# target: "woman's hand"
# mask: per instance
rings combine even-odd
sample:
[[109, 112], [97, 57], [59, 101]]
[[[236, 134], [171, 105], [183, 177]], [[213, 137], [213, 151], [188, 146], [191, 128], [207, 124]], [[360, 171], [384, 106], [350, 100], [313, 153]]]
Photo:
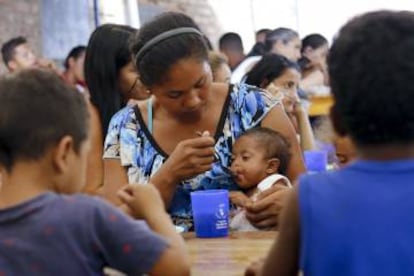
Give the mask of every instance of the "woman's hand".
[[161, 169], [170, 171], [170, 177], [178, 183], [180, 181], [195, 176], [211, 169], [212, 164], [214, 160], [215, 149], [214, 148], [215, 140], [208, 132], [204, 132], [198, 137], [181, 141], [176, 147], [162, 167]]
[[281, 184], [277, 184], [265, 191], [260, 194], [257, 199], [254, 203], [245, 205], [246, 213], [246, 217], [255, 227], [259, 228], [275, 228], [278, 222], [278, 218], [284, 203], [287, 193], [291, 189]]
[[244, 276], [255, 276], [260, 275], [260, 273], [262, 269], [264, 264], [265, 258], [261, 258], [255, 261], [254, 261], [246, 268]]

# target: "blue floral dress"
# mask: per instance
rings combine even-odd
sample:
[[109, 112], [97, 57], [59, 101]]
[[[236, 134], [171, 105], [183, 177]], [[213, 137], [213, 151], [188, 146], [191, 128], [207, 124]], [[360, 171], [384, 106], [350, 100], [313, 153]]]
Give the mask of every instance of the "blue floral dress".
[[[231, 160], [232, 145], [238, 137], [248, 129], [259, 125], [267, 113], [274, 105], [279, 104], [277, 100], [272, 99], [271, 95], [255, 87], [244, 84], [231, 86], [219, 121], [215, 138], [215, 148], [217, 159], [210, 170], [193, 178], [182, 181], [177, 187], [170, 206], [168, 210], [175, 224], [187, 230], [192, 229], [192, 218], [190, 192], [207, 189], [223, 189], [234, 190], [239, 189], [225, 169], [230, 166]], [[119, 159], [122, 165], [127, 171], [129, 183], [148, 183], [149, 179], [156, 173], [168, 157], [160, 148], [154, 140], [142, 118], [139, 108], [135, 106], [127, 106], [114, 115], [110, 123], [104, 146], [104, 159]]]

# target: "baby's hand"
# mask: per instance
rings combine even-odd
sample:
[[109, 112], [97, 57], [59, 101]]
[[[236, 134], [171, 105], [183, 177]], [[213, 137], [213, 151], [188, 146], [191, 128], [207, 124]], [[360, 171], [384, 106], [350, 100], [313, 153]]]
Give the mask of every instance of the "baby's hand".
[[132, 216], [138, 219], [145, 219], [152, 215], [156, 215], [160, 212], [165, 212], [165, 207], [158, 190], [151, 184], [137, 184], [131, 185], [131, 184], [119, 190], [118, 195], [120, 199], [125, 206], [122, 208], [125, 210], [130, 209]]
[[246, 204], [251, 204], [252, 202], [253, 201], [242, 192], [238, 191], [231, 191], [233, 192], [229, 192], [229, 196], [231, 203], [239, 207], [245, 207]]

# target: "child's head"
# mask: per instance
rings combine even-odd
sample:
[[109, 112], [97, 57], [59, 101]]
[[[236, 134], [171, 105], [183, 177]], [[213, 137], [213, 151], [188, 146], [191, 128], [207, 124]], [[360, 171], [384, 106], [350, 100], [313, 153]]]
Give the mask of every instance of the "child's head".
[[354, 18], [341, 29], [331, 48], [328, 58], [331, 88], [335, 99], [335, 103], [332, 109], [332, 115], [334, 126], [340, 135], [349, 135], [359, 151], [377, 152], [386, 146], [399, 146], [412, 145], [414, 140], [414, 88], [412, 84], [414, 77], [414, 13], [406, 11], [400, 12], [380, 11], [370, 13]]
[[[47, 71], [31, 69], [22, 71], [19, 73], [6, 76], [0, 79], [0, 168], [3, 174], [10, 176], [25, 173], [19, 169], [30, 166], [51, 183], [43, 183], [53, 190], [61, 192], [73, 192], [79, 190], [83, 184], [85, 174], [89, 117], [86, 101], [82, 95], [65, 84], [56, 74]], [[66, 186], [68, 184], [80, 186]]]
[[247, 131], [239, 137], [233, 146], [232, 155], [232, 161], [231, 170], [234, 175], [235, 180], [240, 187], [244, 189], [248, 189], [256, 186], [262, 180], [269, 175], [277, 173], [286, 174], [287, 166], [290, 159], [289, 144], [283, 136], [277, 132], [267, 128], [258, 127]]

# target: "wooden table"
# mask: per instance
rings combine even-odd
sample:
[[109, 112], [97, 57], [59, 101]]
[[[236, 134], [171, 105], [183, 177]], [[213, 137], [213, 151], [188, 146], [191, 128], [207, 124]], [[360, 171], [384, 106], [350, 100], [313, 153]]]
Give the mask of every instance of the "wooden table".
[[256, 232], [234, 232], [230, 233], [229, 237], [224, 238], [206, 239], [195, 238], [194, 233], [187, 233], [183, 234], [191, 258], [192, 266], [192, 275], [231, 275], [243, 275], [245, 269], [252, 261], [265, 256], [274, 242], [277, 232], [271, 231], [258, 231]]

